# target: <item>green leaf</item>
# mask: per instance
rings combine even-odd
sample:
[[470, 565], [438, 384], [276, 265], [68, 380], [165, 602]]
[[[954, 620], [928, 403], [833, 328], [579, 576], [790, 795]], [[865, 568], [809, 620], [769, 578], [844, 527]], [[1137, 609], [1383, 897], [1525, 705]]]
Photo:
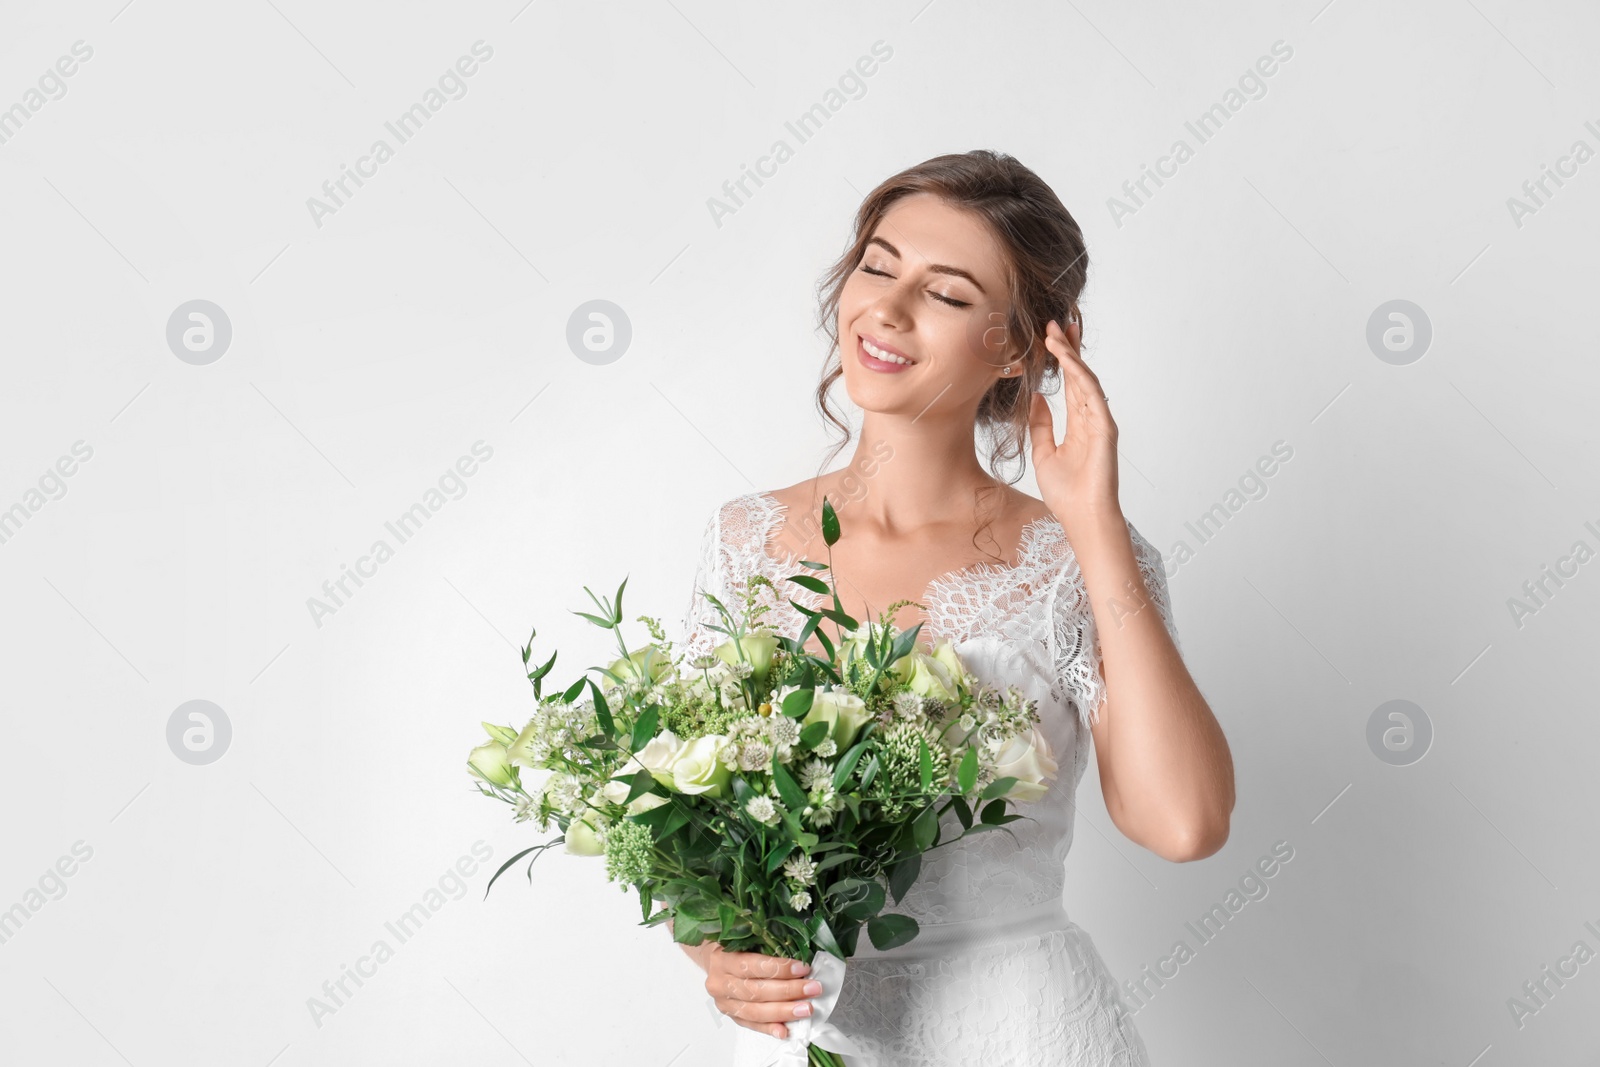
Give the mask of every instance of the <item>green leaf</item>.
[[824, 918], [819, 913], [815, 918], [815, 927], [810, 938], [817, 946], [841, 959], [845, 959], [845, 954]]
[[844, 917], [857, 920], [868, 919], [880, 912], [885, 903], [885, 890], [882, 884], [876, 881], [866, 882], [865, 895], [841, 909], [840, 914]]
[[922, 857], [920, 852], [909, 856], [890, 867], [888, 871], [891, 894], [897, 904], [914, 882], [920, 872]]
[[1006, 801], [997, 799], [992, 801], [983, 808], [981, 815], [981, 822], [993, 825], [999, 825], [1001, 818], [1005, 815]]
[[659, 705], [650, 705], [640, 715], [633, 727], [630, 746], [630, 751], [636, 753], [646, 746], [655, 735], [659, 718]]
[[701, 934], [698, 921], [684, 921], [685, 916], [674, 916], [671, 928], [674, 942], [687, 945], [697, 945], [702, 943], [704, 939]]
[[800, 732], [800, 743], [809, 748], [815, 748], [828, 735], [830, 727], [826, 721], [818, 721], [806, 725]]
[[818, 873], [844, 863], [860, 859], [859, 854], [852, 852], [838, 852], [823, 859], [815, 864], [815, 869]]
[[978, 768], [978, 760], [976, 748], [969, 746], [959, 765], [957, 779], [960, 793], [965, 794], [970, 792], [975, 785]]
[[615, 726], [607, 704], [598, 685], [591, 677], [588, 681], [594, 698], [594, 705], [599, 723], [606, 737], [611, 738], [615, 733]]
[[833, 785], [836, 791], [842, 791], [845, 782], [855, 767], [867, 746], [867, 742], [863, 740], [854, 744], [837, 765], [833, 777]]
[[819, 579], [808, 575], [791, 575], [787, 580], [815, 593], [822, 595], [828, 594], [830, 590], [826, 583]]
[[814, 699], [814, 689], [808, 687], [799, 689], [787, 695], [782, 701], [783, 714], [792, 718], [803, 718], [811, 709]]
[[642, 920], [647, 921], [651, 918], [651, 910], [653, 902], [651, 890], [647, 887], [640, 887], [639, 892], [642, 915]]
[[930, 805], [922, 810], [912, 823], [913, 838], [916, 848], [920, 851], [924, 851], [931, 847], [937, 835], [938, 827], [938, 818], [934, 807]]
[[822, 529], [824, 541], [827, 546], [831, 547], [840, 539], [840, 528], [837, 515], [831, 503], [824, 496], [822, 511]]
[[656, 783], [654, 775], [649, 770], [635, 772], [631, 775], [618, 775], [616, 780], [628, 783], [630, 787], [629, 792], [623, 802], [626, 806], [639, 797], [651, 791]]
[[953, 802], [957, 815], [965, 829], [971, 829], [973, 822], [973, 814], [969, 805], [963, 797], [954, 797]]
[[490, 879], [486, 887], [485, 898], [495, 881], [503, 872], [520, 859], [530, 853], [538, 851], [546, 847], [546, 845], [536, 845], [515, 854], [505, 861]]
[[688, 824], [690, 817], [688, 811], [677, 803], [665, 804], [658, 807], [670, 809], [670, 813], [661, 829], [661, 836], [665, 837]]
[[879, 761], [877, 755], [873, 754], [862, 774], [860, 781], [860, 788], [864, 791], [871, 783], [877, 774], [880, 768]]
[[570, 704], [582, 690], [585, 684], [588, 684], [590, 680], [586, 677], [577, 679], [563, 694], [561, 698], [562, 702]]
[[919, 931], [919, 925], [915, 919], [906, 915], [892, 913], [871, 918], [867, 924], [868, 935], [874, 947], [880, 950], [887, 950], [904, 944], [915, 938]]
[[574, 611], [573, 613], [589, 621], [599, 627], [605, 629], [615, 628], [612, 620], [584, 612]]
[[765, 872], [770, 875], [781, 866], [793, 851], [788, 845], [781, 845], [773, 850], [765, 865]]
[[1001, 796], [1010, 790], [1019, 780], [1015, 777], [1003, 777], [993, 781], [981, 792], [980, 799], [987, 800], [993, 799]]
[[773, 765], [773, 777], [782, 798], [792, 812], [797, 812], [805, 806], [806, 800], [806, 795], [783, 764], [775, 761]]
[[925, 793], [930, 790], [932, 782], [932, 767], [931, 754], [925, 737], [919, 735], [918, 742], [920, 778], [920, 790]]

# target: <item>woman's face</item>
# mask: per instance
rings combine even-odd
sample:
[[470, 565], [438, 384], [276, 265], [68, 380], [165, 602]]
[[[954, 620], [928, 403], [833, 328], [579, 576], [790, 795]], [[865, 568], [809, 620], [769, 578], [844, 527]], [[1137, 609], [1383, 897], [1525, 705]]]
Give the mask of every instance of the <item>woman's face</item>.
[[[985, 221], [925, 192], [896, 200], [879, 223], [841, 293], [837, 325], [843, 374], [851, 399], [863, 410], [920, 417], [937, 403], [936, 412], [973, 409], [1001, 373], [1008, 357], [1004, 326], [1010, 297], [1005, 287], [1003, 252]], [[896, 355], [911, 363], [893, 362]]]

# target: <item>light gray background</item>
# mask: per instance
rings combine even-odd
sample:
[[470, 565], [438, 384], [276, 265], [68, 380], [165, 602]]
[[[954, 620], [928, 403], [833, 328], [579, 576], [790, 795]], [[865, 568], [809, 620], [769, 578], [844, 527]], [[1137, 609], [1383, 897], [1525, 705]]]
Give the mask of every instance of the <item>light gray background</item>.
[[[0, 947], [1, 1060], [82, 1064], [705, 1064], [727, 1055], [693, 967], [588, 860], [553, 853], [483, 896], [484, 867], [320, 1026], [307, 1006], [482, 840], [497, 862], [540, 837], [471, 789], [462, 763], [483, 719], [520, 723], [530, 699], [514, 648], [535, 624], [567, 673], [608, 653], [599, 633], [568, 613], [629, 576], [627, 610], [677, 622], [687, 604], [694, 546], [717, 502], [809, 476], [828, 441], [809, 400], [822, 358], [812, 291], [864, 194], [893, 171], [943, 152], [990, 147], [1013, 153], [1049, 181], [1086, 229], [1091, 255], [1086, 347], [1120, 425], [1124, 511], [1157, 546], [1195, 549], [1170, 578], [1186, 659], [1231, 739], [1239, 797], [1229, 844], [1209, 860], [1175, 867], [1117, 835], [1089, 772], [1066, 900], [1121, 979], [1154, 965], [1182, 938], [1197, 952], [1136, 1016], [1157, 1065], [1590, 1064], [1600, 965], [1592, 961], [1519, 1027], [1506, 1002], [1600, 927], [1594, 649], [1600, 564], [1589, 562], [1519, 627], [1507, 602], [1580, 541], [1599, 546], [1592, 308], [1600, 160], [1591, 160], [1518, 226], [1506, 201], [1581, 140], [1598, 149], [1600, 12], [1585, 3], [981, 4], [482, 3], [109, 2], [8, 7], [0, 31], [0, 108], [14, 105], [80, 39], [94, 55], [0, 147], [4, 391], [0, 403], [0, 509], [17, 505], [79, 440], [93, 455], [0, 546], [5, 716], [0, 909], [60, 886]], [[306, 204], [481, 38], [494, 55], [345, 205], [316, 225]], [[306, 604], [481, 439], [494, 454], [336, 613], [315, 623]], [[1281, 39], [1294, 54], [1158, 192], [1118, 225], [1107, 205]], [[1425, 759], [1393, 767], [1368, 747], [1368, 720], [1395, 698], [1420, 706], [1435, 732]], [[224, 308], [234, 335], [220, 360], [191, 366], [167, 347], [168, 317], [195, 298]], [[597, 367], [567, 348], [568, 316], [594, 298], [623, 308], [634, 336], [622, 358]], [[197, 698], [224, 708], [233, 736], [222, 759], [192, 766], [167, 747], [168, 717]], [[1368, 317], [1399, 298], [1423, 308], [1434, 334], [1423, 358], [1392, 366], [1367, 346]], [[1295, 855], [1208, 945], [1187, 930], [1282, 840]], [[805, 145], [785, 129], [882, 40], [893, 54]], [[796, 154], [720, 227], [706, 201], [783, 137]], [[1294, 453], [1248, 502], [1240, 483], [1279, 440]], [[1203, 546], [1184, 525], [1230, 501], [1237, 513]], [[57, 884], [45, 875], [80, 840], [93, 856]]]

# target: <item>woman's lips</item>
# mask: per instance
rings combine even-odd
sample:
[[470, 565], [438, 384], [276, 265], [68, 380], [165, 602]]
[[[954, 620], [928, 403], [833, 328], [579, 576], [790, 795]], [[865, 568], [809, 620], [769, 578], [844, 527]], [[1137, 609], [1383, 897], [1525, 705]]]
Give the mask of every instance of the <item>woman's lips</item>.
[[891, 362], [879, 359], [870, 354], [866, 349], [863, 340], [858, 337], [857, 346], [858, 360], [865, 366], [872, 370], [884, 373], [892, 373], [905, 371], [911, 369], [916, 363], [904, 364]]

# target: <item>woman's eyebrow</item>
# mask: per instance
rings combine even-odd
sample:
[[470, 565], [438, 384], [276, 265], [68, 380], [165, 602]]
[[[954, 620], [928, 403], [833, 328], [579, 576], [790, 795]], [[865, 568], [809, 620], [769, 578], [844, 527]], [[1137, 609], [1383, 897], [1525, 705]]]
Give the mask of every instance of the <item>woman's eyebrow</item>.
[[[938, 264], [930, 264], [928, 268], [931, 272], [959, 277], [968, 281], [981, 293], [987, 294], [983, 287], [972, 274], [965, 270], [957, 267]], [[897, 258], [901, 258], [897, 249], [886, 240], [878, 236], [873, 236], [868, 243], [881, 245], [887, 252]]]

